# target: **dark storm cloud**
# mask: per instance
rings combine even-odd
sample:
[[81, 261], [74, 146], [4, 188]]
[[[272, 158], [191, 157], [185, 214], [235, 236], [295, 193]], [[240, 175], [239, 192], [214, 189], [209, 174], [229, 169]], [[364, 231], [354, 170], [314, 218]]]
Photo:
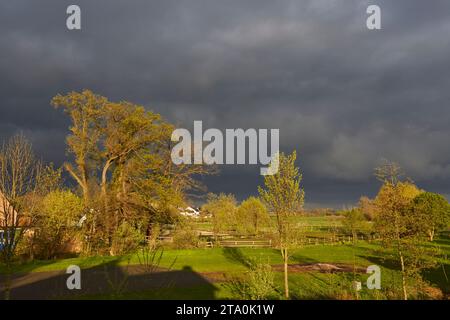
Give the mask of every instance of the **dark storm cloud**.
[[[280, 128], [282, 149], [286, 151], [296, 149], [304, 176], [307, 200], [310, 204], [340, 205], [355, 202], [361, 194], [375, 192], [372, 170], [381, 158], [397, 160], [415, 181], [433, 191], [448, 194], [450, 173], [450, 134], [448, 102], [450, 98], [450, 2], [443, 0], [429, 2], [420, 0], [376, 1], [382, 10], [382, 31], [368, 31], [365, 24], [368, 1], [352, 0], [240, 1], [75, 1], [82, 8], [82, 31], [68, 31], [65, 27], [66, 7], [74, 1], [12, 1], [0, 4], [0, 134], [4, 137], [20, 129], [32, 138], [37, 149], [47, 160], [59, 163], [64, 159], [64, 138], [69, 121], [48, 105], [55, 93], [89, 88], [112, 99], [123, 99], [143, 104], [182, 126], [191, 126], [193, 120], [204, 120], [204, 127], [231, 128]], [[256, 192], [256, 185], [261, 182], [258, 166], [235, 166], [224, 170], [221, 176], [206, 180], [211, 191], [235, 192], [240, 197]]]

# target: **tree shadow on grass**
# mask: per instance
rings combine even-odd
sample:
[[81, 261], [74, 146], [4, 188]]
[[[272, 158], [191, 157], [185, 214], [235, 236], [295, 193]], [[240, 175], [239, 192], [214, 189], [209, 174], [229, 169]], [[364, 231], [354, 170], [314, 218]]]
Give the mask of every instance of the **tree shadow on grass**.
[[357, 256], [366, 260], [370, 263], [387, 269], [399, 271], [400, 270], [400, 266], [398, 262], [393, 258], [389, 257], [385, 257], [369, 255], [357, 255]]
[[[172, 294], [176, 294], [176, 288], [202, 287], [197, 298], [206, 299], [214, 299], [218, 288], [210, 281], [198, 273], [194, 272], [190, 266], [185, 266], [182, 270], [170, 271], [160, 268], [148, 273], [142, 265], [131, 265], [127, 266], [119, 265], [123, 260], [118, 259], [113, 261], [108, 261], [100, 265], [90, 268], [81, 270], [81, 289], [68, 290], [67, 281], [71, 274], [66, 274], [65, 270], [46, 272], [34, 272], [13, 276], [10, 298], [22, 300], [34, 299], [38, 300], [53, 299], [82, 299], [86, 298], [97, 299], [126, 299], [130, 294], [133, 298], [170, 299]], [[0, 276], [0, 282], [3, 283], [3, 276]], [[146, 292], [141, 297], [140, 292]]]
[[[436, 267], [432, 268], [428, 268], [421, 271], [421, 275], [424, 280], [428, 282], [433, 286], [437, 287], [445, 294], [450, 293], [450, 263], [438, 263]], [[397, 260], [391, 257], [380, 257], [360, 255], [363, 258], [374, 264], [387, 269], [400, 272], [401, 269], [400, 264]]]
[[427, 281], [434, 286], [438, 287], [445, 295], [450, 293], [450, 263], [440, 263], [434, 268], [430, 269], [426, 269], [421, 272], [422, 277]]
[[232, 262], [240, 264], [245, 267], [247, 268], [251, 268], [253, 264], [254, 263], [252, 258], [246, 256], [242, 253], [241, 249], [232, 247], [224, 247], [223, 250], [224, 257], [228, 260]]
[[293, 287], [299, 290], [294, 290], [291, 294], [291, 298], [297, 300], [339, 300], [341, 295], [345, 292], [348, 292], [349, 285], [353, 279], [353, 275], [348, 273], [342, 273], [338, 274], [334, 273], [326, 273], [313, 272], [302, 275], [307, 279], [302, 279], [300, 287]]

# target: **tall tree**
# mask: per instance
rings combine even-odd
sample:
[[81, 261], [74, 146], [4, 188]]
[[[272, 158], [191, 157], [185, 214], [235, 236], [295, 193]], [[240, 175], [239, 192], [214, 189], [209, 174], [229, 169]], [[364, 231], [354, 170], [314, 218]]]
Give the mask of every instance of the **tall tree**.
[[154, 218], [164, 220], [170, 212], [175, 211], [180, 207], [185, 206], [188, 196], [194, 196], [199, 191], [205, 191], [204, 187], [201, 183], [198, 178], [203, 175], [215, 174], [216, 170], [214, 166], [196, 164], [192, 165], [184, 165], [186, 164], [175, 165], [171, 159], [171, 152], [173, 144], [171, 140], [171, 135], [174, 127], [167, 123], [162, 123], [159, 127], [160, 139], [156, 140], [150, 147], [144, 148], [138, 152], [122, 167], [125, 184], [121, 184], [127, 194], [126, 201], [126, 205], [136, 208], [142, 208], [144, 212], [148, 212]]
[[280, 243], [280, 248], [282, 256], [284, 260], [284, 273], [285, 295], [289, 299], [288, 270], [288, 262], [289, 256], [288, 249], [292, 240], [292, 236], [295, 231], [294, 226], [290, 217], [301, 210], [304, 202], [304, 191], [300, 185], [302, 176], [295, 164], [296, 158], [296, 151], [287, 156], [283, 153], [279, 154], [279, 169], [277, 173], [273, 175], [268, 175], [264, 177], [264, 187], [258, 187], [259, 192], [262, 199], [266, 204], [268, 208], [276, 217], [276, 225]]
[[412, 269], [408, 267], [414, 265], [407, 262], [414, 261], [415, 266], [418, 256], [416, 251], [419, 238], [417, 223], [419, 223], [411, 213], [409, 209], [414, 198], [422, 192], [414, 184], [407, 180], [403, 182], [401, 170], [398, 164], [390, 162], [385, 162], [382, 166], [376, 169], [376, 175], [383, 184], [375, 200], [378, 210], [375, 222], [375, 228], [382, 238], [386, 248], [393, 248], [400, 265], [402, 280], [403, 299], [407, 301], [408, 297], [407, 281], [408, 275]]
[[42, 170], [42, 165], [35, 157], [30, 144], [23, 135], [18, 135], [13, 137], [2, 146], [0, 150], [0, 229], [2, 233], [3, 243], [0, 252], [0, 259], [6, 265], [7, 271], [6, 283], [4, 287], [5, 298], [9, 300], [10, 280], [10, 276], [12, 264], [15, 256], [17, 245], [23, 237], [24, 233], [28, 231], [34, 224], [38, 202], [37, 199], [40, 183], [40, 179]]
[[81, 92], [71, 92], [66, 95], [59, 94], [52, 99], [51, 104], [56, 108], [63, 107], [65, 112], [69, 115], [71, 122], [70, 129], [71, 133], [67, 138], [68, 151], [74, 156], [75, 166], [68, 162], [64, 164], [65, 168], [75, 180], [82, 190], [84, 200], [86, 205], [90, 204], [91, 196], [90, 177], [95, 174], [96, 166], [96, 162], [99, 153], [98, 146], [101, 133], [98, 129], [98, 119], [108, 102], [106, 98], [95, 94], [87, 89]]
[[170, 155], [172, 142], [170, 137], [174, 127], [163, 120], [160, 115], [147, 110], [142, 106], [125, 101], [113, 102], [88, 90], [80, 92], [71, 92], [66, 95], [57, 95], [51, 102], [56, 107], [63, 107], [71, 119], [71, 133], [67, 139], [69, 152], [74, 155], [74, 165], [66, 162], [65, 167], [82, 189], [85, 203], [91, 209], [88, 221], [90, 236], [100, 237], [99, 242], [111, 242], [111, 235], [124, 219], [130, 218], [136, 212], [152, 215], [158, 214], [170, 207], [175, 207], [184, 201], [184, 194], [187, 190], [196, 186], [196, 177], [209, 171], [203, 166], [176, 166], [172, 163]]

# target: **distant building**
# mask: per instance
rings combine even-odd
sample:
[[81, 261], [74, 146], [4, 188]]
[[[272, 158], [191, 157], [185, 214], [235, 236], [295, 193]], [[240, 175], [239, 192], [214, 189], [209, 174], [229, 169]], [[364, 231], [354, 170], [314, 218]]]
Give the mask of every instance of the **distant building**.
[[179, 208], [179, 214], [185, 216], [197, 218], [201, 217], [200, 216], [200, 210], [198, 209], [193, 208], [189, 206], [185, 208]]
[[13, 208], [8, 200], [0, 190], [0, 251], [3, 250], [7, 239], [11, 240], [11, 227], [16, 227], [17, 223], [17, 212]]
[[[1, 227], [10, 226], [14, 226], [16, 223], [17, 216], [17, 212], [14, 211], [12, 206], [11, 205], [8, 200], [0, 190], [0, 229]], [[8, 223], [6, 223], [6, 219], [8, 219]]]

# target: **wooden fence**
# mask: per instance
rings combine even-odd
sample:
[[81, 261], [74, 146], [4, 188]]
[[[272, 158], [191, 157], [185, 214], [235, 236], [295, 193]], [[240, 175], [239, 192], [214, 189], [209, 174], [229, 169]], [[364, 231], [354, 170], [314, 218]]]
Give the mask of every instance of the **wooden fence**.
[[[309, 237], [305, 239], [303, 244], [308, 245], [324, 245], [326, 244], [331, 245], [335, 245], [349, 243], [353, 242], [353, 240], [352, 236], [348, 236], [340, 235], [339, 236], [331, 237]], [[370, 242], [380, 240], [380, 238], [375, 236], [368, 236], [358, 235], [356, 240], [361, 240]]]
[[[206, 247], [212, 248], [216, 246], [223, 247], [238, 247], [245, 248], [243, 247], [254, 248], [270, 248], [273, 244], [271, 239], [231, 239], [221, 238], [223, 239], [215, 242], [210, 240], [206, 241]], [[305, 238], [301, 241], [301, 245], [335, 245], [352, 243], [354, 239], [350, 236], [339, 235], [332, 237], [309, 237]], [[380, 240], [380, 238], [375, 236], [368, 236], [358, 235], [357, 240], [364, 240], [369, 242], [374, 241]], [[173, 237], [167, 236], [162, 236], [158, 237], [158, 241], [169, 243], [173, 242]], [[149, 241], [148, 237], [146, 240]]]
[[268, 239], [270, 240], [226, 240], [220, 241], [218, 242], [219, 246], [224, 247], [241, 247], [260, 248], [271, 247], [272, 245], [272, 240]]

